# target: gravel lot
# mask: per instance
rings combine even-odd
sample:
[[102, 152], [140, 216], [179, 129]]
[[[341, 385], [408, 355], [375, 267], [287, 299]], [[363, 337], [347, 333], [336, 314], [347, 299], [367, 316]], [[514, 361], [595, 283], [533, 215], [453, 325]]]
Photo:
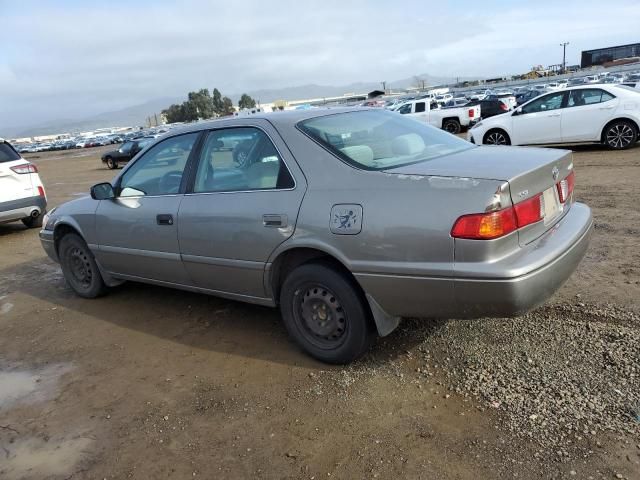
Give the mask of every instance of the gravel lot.
[[[483, 479], [614, 478], [640, 479], [640, 208], [640, 146], [624, 152], [612, 152], [596, 147], [576, 147], [577, 197], [594, 208], [596, 227], [590, 248], [577, 272], [548, 304], [518, 319], [462, 321], [406, 320], [393, 335], [381, 340], [366, 358], [347, 368], [328, 367], [307, 358], [288, 341], [277, 311], [205, 296], [128, 283], [100, 299], [89, 301], [75, 297], [64, 283], [58, 267], [45, 257], [35, 232], [18, 224], [0, 226], [0, 479], [165, 478], [364, 478]], [[113, 177], [98, 161], [105, 148], [34, 154], [52, 206], [88, 191], [89, 185]]]

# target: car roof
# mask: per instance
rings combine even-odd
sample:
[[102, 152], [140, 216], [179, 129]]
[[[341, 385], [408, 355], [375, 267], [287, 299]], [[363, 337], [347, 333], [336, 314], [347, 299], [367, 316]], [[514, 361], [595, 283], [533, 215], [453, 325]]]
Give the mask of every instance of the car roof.
[[194, 132], [224, 126], [245, 125], [253, 119], [265, 120], [271, 123], [275, 126], [292, 126], [300, 122], [308, 119], [341, 113], [345, 113], [366, 110], [381, 110], [378, 108], [373, 108], [358, 106], [353, 107], [328, 107], [260, 113], [254, 114], [249, 116], [235, 117], [225, 117], [213, 120], [190, 124], [185, 125], [181, 127], [173, 129], [161, 138], [165, 138], [187, 132]]

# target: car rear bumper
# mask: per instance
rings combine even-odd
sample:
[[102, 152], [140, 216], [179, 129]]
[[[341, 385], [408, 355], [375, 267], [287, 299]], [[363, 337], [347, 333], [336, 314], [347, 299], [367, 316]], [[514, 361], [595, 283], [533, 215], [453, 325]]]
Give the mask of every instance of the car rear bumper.
[[453, 277], [406, 276], [400, 275], [354, 274], [365, 291], [389, 316], [467, 318], [514, 316], [525, 312], [541, 304], [554, 294], [575, 270], [584, 256], [588, 246], [593, 223], [590, 209], [586, 205], [575, 203], [560, 222], [538, 239], [522, 248], [517, 259], [504, 259], [489, 265], [483, 263], [481, 273], [474, 274], [472, 265], [456, 265], [453, 271]]
[[33, 196], [4, 202], [0, 202], [0, 223], [2, 223], [14, 221], [29, 217], [34, 211], [38, 211], [41, 216], [46, 210], [46, 198], [42, 196]]

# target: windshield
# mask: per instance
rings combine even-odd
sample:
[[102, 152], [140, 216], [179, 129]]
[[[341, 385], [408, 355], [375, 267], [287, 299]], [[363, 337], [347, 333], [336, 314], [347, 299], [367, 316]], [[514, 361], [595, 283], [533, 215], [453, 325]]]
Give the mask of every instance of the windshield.
[[353, 112], [342, 113], [313, 118], [299, 123], [297, 127], [344, 161], [358, 168], [370, 170], [382, 170], [430, 160], [445, 155], [473, 148], [473, 145], [453, 135], [415, 120], [407, 118], [393, 112], [377, 110], [365, 110]]
[[5, 142], [0, 142], [0, 162], [6, 162], [18, 160], [20, 159], [20, 155], [15, 151], [11, 145]]

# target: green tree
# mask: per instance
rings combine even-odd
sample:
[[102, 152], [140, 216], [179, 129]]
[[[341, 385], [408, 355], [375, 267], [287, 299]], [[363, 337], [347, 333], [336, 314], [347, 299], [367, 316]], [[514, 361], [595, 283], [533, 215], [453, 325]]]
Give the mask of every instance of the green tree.
[[182, 122], [185, 121], [185, 115], [183, 105], [177, 104], [173, 104], [166, 109], [162, 110], [162, 114], [166, 117], [168, 123]]
[[196, 118], [192, 120], [212, 118], [214, 115], [214, 109], [213, 100], [209, 93], [208, 89], [202, 89], [197, 92], [189, 92], [187, 104], [188, 102], [190, 105], [188, 111], [194, 113]]
[[222, 100], [223, 106], [221, 115], [224, 116], [232, 115], [233, 114], [235, 110], [234, 111], [232, 100], [228, 97], [224, 96]]
[[216, 88], [215, 89], [214, 87], [212, 96], [213, 110], [216, 115], [222, 115], [224, 110], [224, 106], [222, 96], [220, 91]]
[[240, 98], [238, 104], [238, 108], [241, 109], [245, 109], [255, 108], [256, 106], [256, 101], [251, 97], [245, 93], [243, 93]]

